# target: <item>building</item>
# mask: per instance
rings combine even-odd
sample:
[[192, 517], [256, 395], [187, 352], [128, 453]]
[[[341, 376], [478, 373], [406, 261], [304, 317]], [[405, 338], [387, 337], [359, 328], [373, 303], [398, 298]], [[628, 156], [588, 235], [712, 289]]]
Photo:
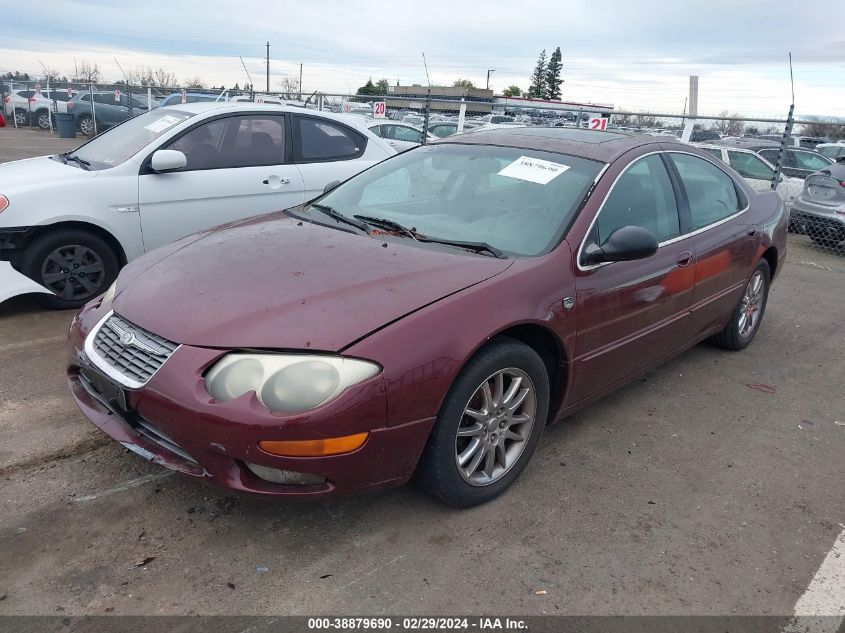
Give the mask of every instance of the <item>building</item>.
[[467, 101], [467, 115], [489, 114], [493, 109], [494, 95], [492, 90], [473, 88], [438, 86], [429, 87], [418, 85], [410, 86], [388, 86], [388, 96], [385, 100], [388, 109], [401, 109], [422, 110], [425, 106], [426, 100], [430, 90], [432, 112], [448, 112], [457, 113], [462, 99]]

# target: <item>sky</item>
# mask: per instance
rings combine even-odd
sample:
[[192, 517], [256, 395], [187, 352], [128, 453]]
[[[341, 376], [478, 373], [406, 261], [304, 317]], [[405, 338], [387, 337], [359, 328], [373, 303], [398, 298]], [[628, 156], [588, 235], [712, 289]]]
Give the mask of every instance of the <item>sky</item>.
[[353, 92], [368, 79], [387, 78], [391, 84], [425, 84], [424, 52], [432, 84], [448, 85], [463, 77], [483, 88], [488, 69], [493, 69], [490, 86], [498, 93], [513, 83], [525, 91], [541, 48], [549, 53], [559, 45], [563, 55], [563, 100], [615, 105], [617, 109], [674, 113], [682, 112], [691, 74], [699, 76], [699, 114], [716, 114], [725, 110], [751, 116], [786, 116], [791, 99], [787, 52], [793, 53], [796, 112], [800, 115], [845, 116], [845, 31], [839, 11], [783, 0], [488, 0], [472, 3], [459, 0], [288, 0], [239, 2], [211, 0], [143, 0], [139, 2], [100, 0], [42, 0], [37, 11], [25, 3], [6, 4], [0, 24], [0, 72], [19, 70], [36, 76], [44, 66], [70, 76], [75, 62], [96, 61], [108, 82], [123, 78], [115, 60], [127, 71], [143, 67], [164, 68], [183, 80], [198, 76], [211, 85], [248, 82], [241, 56], [257, 88], [265, 86], [264, 43], [270, 41], [271, 90], [277, 89], [285, 76], [297, 77], [302, 62], [304, 91]]

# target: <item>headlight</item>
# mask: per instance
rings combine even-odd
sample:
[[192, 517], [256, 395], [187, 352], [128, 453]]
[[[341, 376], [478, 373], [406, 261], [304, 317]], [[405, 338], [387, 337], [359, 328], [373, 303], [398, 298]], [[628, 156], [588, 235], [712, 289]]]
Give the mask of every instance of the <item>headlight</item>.
[[370, 362], [333, 356], [281, 354], [256, 354], [234, 353], [226, 356], [213, 366], [205, 378], [205, 385], [209, 394], [217, 400], [224, 401], [236, 398], [250, 391], [255, 391], [260, 402], [272, 412], [299, 412], [314, 408], [335, 398], [351, 386], [375, 376], [380, 370], [380, 366]]
[[4, 195], [0, 194], [0, 212], [4, 211], [9, 205], [10, 204], [8, 198]]
[[116, 281], [101, 295], [100, 304], [106, 303], [112, 301], [115, 295]]

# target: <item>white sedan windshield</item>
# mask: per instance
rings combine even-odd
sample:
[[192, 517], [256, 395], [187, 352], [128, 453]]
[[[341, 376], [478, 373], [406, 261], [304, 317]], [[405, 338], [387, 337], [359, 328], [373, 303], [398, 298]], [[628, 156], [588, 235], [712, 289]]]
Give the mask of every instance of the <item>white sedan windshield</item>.
[[507, 253], [525, 256], [536, 256], [548, 251], [558, 242], [602, 166], [599, 162], [568, 155], [512, 148], [463, 144], [436, 144], [411, 150], [379, 164], [333, 190], [317, 202], [349, 217], [357, 215], [391, 220], [428, 237], [453, 241], [483, 242]]
[[165, 133], [194, 115], [195, 114], [170, 108], [165, 109], [156, 109], [133, 118], [101, 134], [70, 154], [88, 163], [87, 168], [94, 170], [106, 169], [119, 165]]

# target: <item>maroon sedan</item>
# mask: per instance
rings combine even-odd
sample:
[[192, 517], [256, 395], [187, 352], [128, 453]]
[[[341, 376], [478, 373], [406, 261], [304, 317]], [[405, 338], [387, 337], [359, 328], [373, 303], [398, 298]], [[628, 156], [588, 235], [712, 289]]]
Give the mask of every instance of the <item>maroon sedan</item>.
[[777, 193], [756, 193], [728, 166], [687, 145], [624, 134], [560, 128], [512, 128], [459, 135], [400, 154], [343, 183], [307, 205], [196, 234], [142, 257], [124, 269], [114, 287], [80, 311], [70, 330], [69, 388], [84, 414], [122, 445], [156, 463], [234, 490], [281, 496], [382, 489], [404, 483], [415, 473], [424, 487], [449, 504], [465, 507], [492, 499], [511, 485], [529, 461], [546, 426], [705, 339], [733, 351], [749, 345], [761, 324], [770, 285], [785, 256], [786, 218]]

